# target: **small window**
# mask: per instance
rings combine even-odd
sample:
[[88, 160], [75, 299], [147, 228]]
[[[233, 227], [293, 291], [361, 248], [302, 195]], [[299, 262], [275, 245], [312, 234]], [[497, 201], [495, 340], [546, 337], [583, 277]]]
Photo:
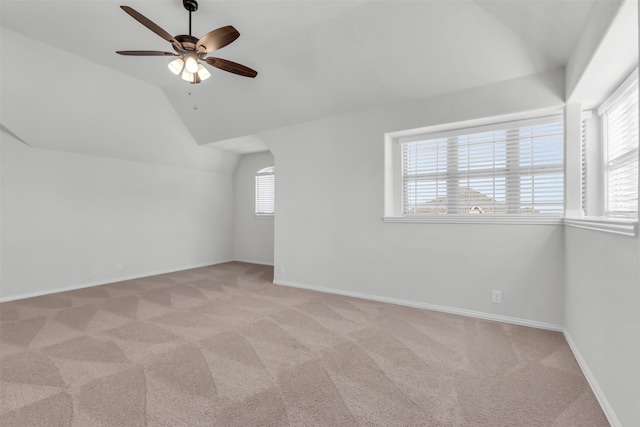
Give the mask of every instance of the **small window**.
[[625, 81], [598, 109], [598, 114], [602, 116], [602, 121], [604, 141], [605, 213], [609, 216], [636, 217], [638, 212], [639, 125], [638, 71], [637, 68]]
[[268, 167], [258, 171], [255, 177], [255, 215], [262, 216], [273, 216], [275, 212], [275, 182], [274, 167]]
[[439, 215], [544, 215], [561, 216], [564, 208], [563, 121], [562, 116], [551, 116], [532, 119], [509, 122], [432, 134], [423, 134], [400, 138], [402, 166], [402, 216]]

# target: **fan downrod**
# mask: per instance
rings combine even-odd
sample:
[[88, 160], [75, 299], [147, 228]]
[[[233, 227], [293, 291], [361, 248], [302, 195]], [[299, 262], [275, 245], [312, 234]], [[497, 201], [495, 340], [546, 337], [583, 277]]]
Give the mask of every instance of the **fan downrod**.
[[195, 0], [183, 0], [183, 5], [186, 10], [190, 12], [193, 12], [197, 11], [198, 7], [198, 2]]

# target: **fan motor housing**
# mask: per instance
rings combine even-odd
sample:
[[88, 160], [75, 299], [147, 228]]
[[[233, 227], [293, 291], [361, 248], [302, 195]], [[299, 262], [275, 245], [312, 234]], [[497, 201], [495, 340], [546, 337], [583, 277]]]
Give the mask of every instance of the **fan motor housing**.
[[189, 35], [176, 35], [175, 38], [182, 46], [183, 49], [187, 51], [194, 51], [196, 50], [196, 46], [199, 39], [196, 37]]

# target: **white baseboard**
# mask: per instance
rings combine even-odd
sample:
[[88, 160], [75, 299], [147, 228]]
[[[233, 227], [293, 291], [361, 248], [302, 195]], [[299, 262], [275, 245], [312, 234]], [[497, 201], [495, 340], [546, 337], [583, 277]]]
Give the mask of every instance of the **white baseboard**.
[[247, 263], [261, 265], [269, 266], [273, 267], [274, 265], [274, 263], [273, 262], [269, 263], [260, 261], [245, 259], [235, 258], [234, 261], [242, 262]]
[[111, 278], [103, 281], [89, 282], [77, 285], [66, 287], [52, 289], [21, 294], [4, 297], [0, 297], [0, 303], [40, 296], [80, 289], [131, 280], [152, 276], [170, 273], [214, 265], [234, 261], [231, 259], [226, 260], [220, 260], [176, 268], [157, 271], [148, 272], [140, 274]]
[[622, 425], [608, 401], [604, 393], [592, 372], [591, 371], [575, 343], [566, 329], [564, 329], [563, 333], [566, 340], [595, 396], [599, 403], [607, 419], [612, 427], [622, 427]]
[[361, 293], [308, 285], [282, 280], [274, 280], [274, 284], [305, 289], [334, 294], [400, 305], [442, 312], [476, 318], [513, 324], [560, 332], [564, 331], [563, 326], [548, 323], [493, 314], [452, 307], [443, 306], [413, 301], [393, 298]]

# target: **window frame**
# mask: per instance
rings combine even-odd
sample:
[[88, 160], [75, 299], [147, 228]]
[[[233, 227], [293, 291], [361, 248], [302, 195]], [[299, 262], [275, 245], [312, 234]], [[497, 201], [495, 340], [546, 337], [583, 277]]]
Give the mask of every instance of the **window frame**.
[[[596, 113], [582, 108], [580, 104], [566, 104], [562, 107], [543, 109], [442, 124], [436, 124], [421, 128], [388, 132], [384, 134], [384, 199], [382, 222], [389, 223], [460, 224], [535, 225], [559, 225], [615, 234], [630, 237], [638, 237], [640, 233], [639, 219], [604, 217], [603, 210], [604, 178], [602, 164], [602, 130]], [[447, 131], [458, 128], [479, 126], [492, 123], [526, 119], [547, 115], [564, 114], [565, 118], [565, 134], [573, 126], [572, 135], [565, 135], [565, 216], [561, 218], [526, 216], [518, 216], [444, 215], [425, 217], [403, 217], [402, 212], [402, 172], [399, 166], [401, 159], [401, 151], [396, 139], [420, 133]], [[587, 139], [586, 160], [589, 164], [586, 169], [586, 202], [583, 206], [580, 196], [576, 204], [569, 199], [570, 195], [581, 195], [582, 189], [577, 187], [583, 184], [581, 177], [582, 172], [580, 159], [582, 155], [581, 139], [583, 133], [579, 131], [584, 119], [586, 119]], [[587, 212], [579, 212], [584, 205]]]
[[393, 223], [471, 223], [494, 224], [563, 224], [563, 215], [503, 214], [479, 215], [457, 214], [405, 215], [403, 211], [403, 188], [402, 153], [401, 144], [416, 140], [425, 139], [423, 135], [429, 135], [429, 139], [454, 135], [465, 135], [465, 131], [480, 128], [484, 130], [500, 129], [510, 122], [522, 122], [524, 128], [527, 121], [532, 123], [542, 120], [547, 116], [562, 117], [562, 111], [557, 109], [548, 109], [535, 112], [526, 112], [434, 126], [418, 129], [389, 133], [385, 134], [385, 201], [383, 221]]
[[[606, 211], [607, 196], [606, 191], [606, 151], [604, 123], [597, 111], [582, 111], [582, 120], [586, 121], [586, 135], [587, 143], [585, 157], [586, 165], [580, 164], [581, 169], [586, 170], [586, 188], [583, 193], [587, 200], [582, 202], [586, 209], [581, 216], [575, 215], [566, 217], [564, 222], [568, 226], [632, 237], [637, 237], [639, 229], [638, 217], [632, 216], [608, 215]], [[568, 156], [575, 157], [577, 148], [575, 141], [567, 140]], [[619, 89], [615, 89], [598, 108], [606, 108], [608, 100], [612, 98]], [[637, 68], [622, 81], [624, 82], [635, 74], [639, 72]], [[623, 82], [619, 87], [625, 86]]]
[[[604, 181], [602, 200], [602, 206], [603, 216], [610, 218], [637, 220], [639, 211], [637, 203], [634, 211], [627, 211], [611, 210], [609, 203], [609, 178], [610, 167], [609, 150], [609, 144], [608, 115], [609, 111], [623, 102], [628, 92], [635, 86], [634, 92], [638, 97], [638, 69], [636, 68], [607, 98], [598, 108], [597, 112], [600, 119], [601, 131], [602, 168], [603, 172], [602, 177]], [[635, 151], [640, 151], [640, 147], [636, 147], [629, 152], [625, 152], [615, 158], [619, 159], [628, 155]], [[636, 198], [638, 199], [638, 189], [636, 189]], [[634, 160], [640, 163], [640, 158]], [[640, 153], [636, 153], [637, 158]]]
[[[254, 216], [257, 218], [273, 218], [275, 215], [275, 170], [274, 166], [270, 166], [261, 169], [256, 172], [254, 179]], [[261, 198], [260, 189], [265, 187], [259, 182], [265, 177], [272, 177], [271, 192], [271, 196], [273, 207], [273, 209], [269, 211], [265, 211], [259, 210], [259, 205]]]

